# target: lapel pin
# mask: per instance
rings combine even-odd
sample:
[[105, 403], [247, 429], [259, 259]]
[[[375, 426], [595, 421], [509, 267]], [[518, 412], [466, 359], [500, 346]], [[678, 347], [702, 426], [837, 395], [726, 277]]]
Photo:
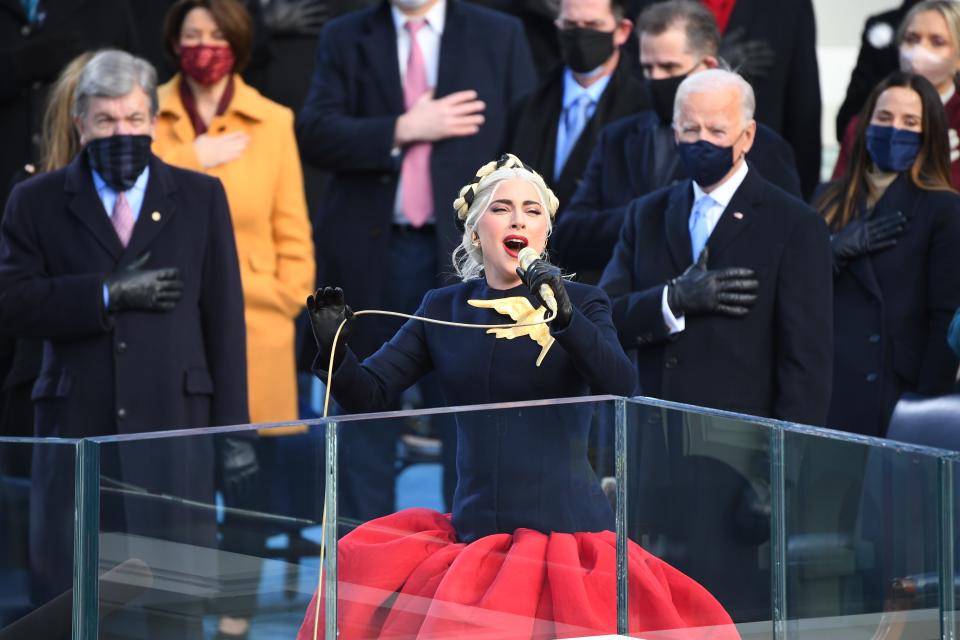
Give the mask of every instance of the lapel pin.
[[151, 219], [155, 222], [159, 222], [161, 218], [161, 213], [157, 211], [154, 211], [151, 215]]
[[744, 214], [743, 213], [738, 211], [733, 213], [733, 217], [738, 220], [742, 220], [744, 218]]

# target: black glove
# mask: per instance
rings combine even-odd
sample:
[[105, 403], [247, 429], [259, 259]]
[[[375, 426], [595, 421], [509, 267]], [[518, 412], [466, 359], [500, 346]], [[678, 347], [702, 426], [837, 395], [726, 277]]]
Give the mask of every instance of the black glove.
[[221, 482], [224, 495], [224, 501], [228, 507], [249, 503], [244, 498], [251, 495], [256, 487], [257, 478], [259, 474], [259, 465], [255, 447], [252, 441], [246, 438], [231, 436], [226, 436], [218, 440], [218, 453], [222, 474]]
[[896, 238], [905, 231], [906, 219], [900, 211], [895, 212], [866, 220], [860, 218], [854, 219], [836, 234], [831, 237], [831, 243], [835, 268], [840, 268], [849, 260], [869, 253], [884, 250], [897, 244]]
[[560, 268], [557, 267], [542, 259], [536, 259], [525, 271], [518, 267], [516, 271], [521, 280], [530, 290], [534, 296], [543, 306], [547, 306], [540, 292], [541, 286], [545, 284], [553, 291], [557, 305], [556, 315], [551, 325], [551, 329], [560, 330], [564, 329], [569, 325], [572, 314], [572, 305], [564, 286]]
[[[344, 303], [344, 291], [338, 287], [326, 287], [317, 289], [314, 295], [308, 297], [306, 303], [313, 333], [319, 350], [320, 361], [325, 367], [329, 361], [332, 344], [339, 326], [345, 321], [353, 318], [353, 310]], [[351, 326], [349, 321], [344, 327], [337, 342], [334, 364], [335, 369], [342, 361], [346, 345], [345, 341]]]
[[682, 274], [669, 282], [667, 293], [667, 302], [675, 316], [705, 314], [718, 314], [739, 317], [747, 315], [749, 308], [757, 299], [756, 291], [759, 285], [753, 270], [745, 268], [730, 268], [718, 270], [707, 270], [708, 248], [705, 247], [696, 263], [687, 268]]
[[776, 53], [767, 40], [746, 40], [746, 30], [741, 26], [727, 33], [720, 45], [719, 55], [733, 70], [748, 78], [759, 79], [767, 77], [775, 61]]
[[128, 310], [155, 311], [169, 311], [173, 309], [182, 296], [183, 284], [177, 268], [142, 270], [142, 267], [148, 260], [151, 253], [147, 252], [124, 270], [106, 277], [105, 283], [108, 293], [108, 312], [114, 312]]

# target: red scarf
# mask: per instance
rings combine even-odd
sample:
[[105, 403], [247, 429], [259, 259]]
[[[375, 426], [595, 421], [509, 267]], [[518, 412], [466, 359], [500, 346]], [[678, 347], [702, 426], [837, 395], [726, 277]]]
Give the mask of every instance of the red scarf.
[[[192, 92], [185, 79], [181, 77], [179, 88], [179, 93], [181, 101], [194, 129], [196, 136], [204, 135], [207, 131], [207, 126], [204, 122], [198, 111], [195, 97]], [[234, 94], [234, 78], [231, 76], [217, 107], [216, 116], [223, 115], [231, 102]]]
[[720, 33], [724, 34], [728, 25], [736, 0], [702, 0], [703, 4], [712, 12], [715, 17]]

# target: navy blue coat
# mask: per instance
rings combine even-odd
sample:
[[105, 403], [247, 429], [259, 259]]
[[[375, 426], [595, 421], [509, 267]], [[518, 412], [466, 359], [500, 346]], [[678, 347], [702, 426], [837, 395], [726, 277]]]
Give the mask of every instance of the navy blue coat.
[[690, 266], [692, 259], [688, 220], [694, 198], [691, 180], [666, 188], [634, 201], [628, 209], [619, 242], [600, 282], [612, 300], [614, 320], [624, 347], [636, 349], [640, 382], [645, 394], [669, 400], [816, 425], [824, 425], [830, 396], [832, 363], [832, 262], [827, 228], [821, 217], [805, 204], [763, 179], [751, 169], [708, 239], [710, 269], [741, 267], [754, 269], [759, 280], [758, 300], [744, 319], [709, 314], [687, 317], [685, 331], [668, 336], [661, 308], [663, 286]]
[[[297, 136], [305, 160], [333, 174], [314, 219], [320, 231], [317, 238], [318, 282], [337, 282], [350, 292], [355, 308], [382, 308], [384, 275], [381, 260], [389, 241], [402, 156], [392, 154], [396, 119], [405, 111], [397, 56], [396, 35], [388, 2], [329, 21], [320, 34], [314, 73], [306, 102], [297, 117]], [[437, 229], [437, 275], [453, 273], [449, 257], [459, 238], [451, 205], [461, 187], [468, 183], [483, 164], [495, 159], [506, 150], [509, 114], [536, 85], [536, 75], [521, 23], [515, 18], [457, 0], [447, 0], [447, 15], [441, 42], [435, 98], [472, 88], [486, 104], [484, 124], [475, 136], [446, 139], [432, 144], [431, 173]]]
[[869, 215], [877, 216], [900, 211], [908, 220], [905, 232], [894, 247], [852, 260], [837, 273], [834, 286], [834, 324], [835, 346], [834, 384], [828, 427], [875, 436], [884, 436], [896, 402], [905, 391], [929, 396], [950, 393], [959, 363], [947, 344], [947, 330], [954, 312], [960, 305], [960, 196], [954, 193], [920, 190], [903, 174], [886, 191]]
[[[531, 338], [497, 339], [482, 330], [448, 327], [409, 320], [377, 353], [359, 363], [350, 350], [333, 375], [331, 391], [338, 403], [351, 412], [375, 411], [387, 407], [390, 400], [430, 371], [437, 371], [447, 406], [584, 396], [590, 394], [631, 395], [635, 389], [635, 371], [618, 343], [607, 296], [595, 287], [574, 283], [565, 284], [575, 310], [569, 327], [553, 333], [556, 340], [539, 368], [534, 365], [541, 349]], [[544, 532], [598, 531], [613, 528], [613, 515], [586, 456], [592, 405], [584, 404], [515, 411], [458, 413], [457, 486], [453, 506], [453, 522], [460, 538], [468, 542], [486, 535], [525, 527]], [[524, 296], [536, 305], [524, 285], [507, 290], [491, 289], [482, 278], [428, 292], [416, 315], [442, 320], [482, 324], [509, 324], [509, 318], [494, 311], [469, 306], [467, 300]], [[325, 379], [324, 363], [315, 362], [315, 373]]]
[[[679, 158], [672, 129], [662, 126], [655, 112], [647, 111], [610, 123], [601, 131], [580, 184], [571, 202], [559, 219], [551, 239], [551, 248], [559, 264], [571, 271], [602, 270], [611, 257], [628, 204], [634, 199], [689, 178]], [[800, 185], [792, 149], [776, 132], [759, 122], [754, 144], [747, 156], [750, 163], [766, 179], [791, 194], [800, 197]]]
[[[44, 339], [42, 370], [33, 390], [36, 436], [78, 438], [248, 422], [243, 302], [233, 230], [224, 191], [218, 180], [170, 166], [153, 157], [144, 201], [129, 245], [124, 250], [97, 195], [85, 154], [80, 154], [68, 167], [21, 182], [10, 195], [0, 234], [0, 330], [11, 335]], [[69, 586], [73, 507], [73, 469], [65, 447], [36, 447], [34, 457], [31, 508], [37, 517], [30, 536], [37, 553], [35, 569], [50, 596]], [[147, 447], [126, 445], [119, 456], [120, 470], [105, 463], [103, 472], [140, 487], [204, 501], [213, 499], [212, 446], [208, 438]], [[136, 312], [104, 313], [102, 286], [106, 275], [124, 268], [148, 252], [147, 268], [178, 267], [185, 284], [182, 300], [168, 313]], [[154, 505], [130, 527], [137, 533], [169, 531], [170, 512]], [[213, 542], [213, 518], [196, 528], [187, 542]], [[118, 509], [104, 509], [107, 516], [116, 516]], [[127, 505], [128, 516], [138, 505]]]

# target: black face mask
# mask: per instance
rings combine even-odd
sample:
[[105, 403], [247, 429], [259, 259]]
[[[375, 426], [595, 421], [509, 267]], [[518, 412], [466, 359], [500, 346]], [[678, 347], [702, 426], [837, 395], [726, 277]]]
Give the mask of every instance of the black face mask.
[[560, 29], [559, 38], [563, 60], [570, 69], [577, 73], [587, 73], [600, 66], [614, 54], [613, 33], [584, 28]]
[[680, 84], [687, 78], [689, 74], [661, 79], [645, 79], [644, 83], [653, 108], [662, 124], [667, 125], [672, 124], [675, 97]]
[[150, 160], [152, 139], [150, 135], [115, 135], [107, 137], [94, 139], [88, 142], [84, 149], [91, 166], [111, 189], [118, 192], [127, 191], [132, 187]]

